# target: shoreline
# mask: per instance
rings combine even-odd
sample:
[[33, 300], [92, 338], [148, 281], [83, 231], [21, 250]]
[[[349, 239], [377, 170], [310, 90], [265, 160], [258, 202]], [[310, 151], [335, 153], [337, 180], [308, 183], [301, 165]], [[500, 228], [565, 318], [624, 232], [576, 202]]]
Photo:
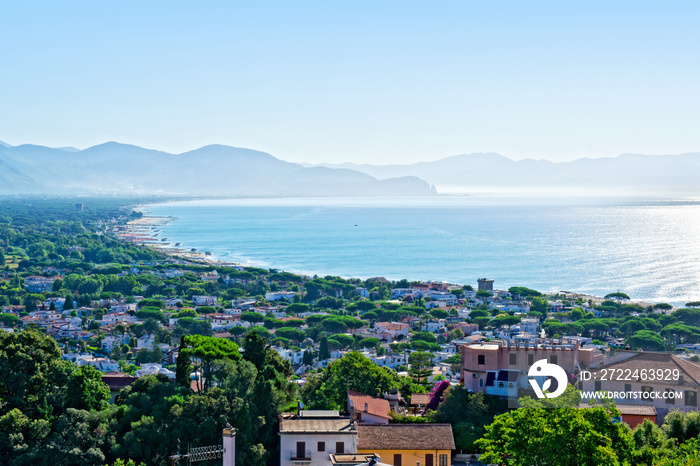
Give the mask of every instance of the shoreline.
[[137, 206], [132, 210], [141, 212], [143, 215], [140, 219], [130, 220], [124, 225], [114, 230], [114, 234], [120, 240], [142, 245], [152, 250], [160, 252], [168, 256], [204, 265], [237, 266], [241, 264], [223, 261], [212, 256], [207, 255], [206, 252], [202, 252], [183, 249], [173, 245], [164, 238], [157, 238], [160, 233], [159, 228], [175, 221], [177, 217], [163, 217], [143, 214], [139, 208], [144, 206]]

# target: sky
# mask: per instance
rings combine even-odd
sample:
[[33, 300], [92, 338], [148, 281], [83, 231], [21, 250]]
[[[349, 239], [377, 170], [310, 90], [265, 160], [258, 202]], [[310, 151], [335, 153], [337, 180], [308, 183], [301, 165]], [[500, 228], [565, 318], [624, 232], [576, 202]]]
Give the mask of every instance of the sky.
[[607, 157], [625, 153], [666, 154], [700, 152], [700, 2], [692, 1], [442, 1], [186, 1], [36, 1], [0, 2], [0, 140], [13, 145], [29, 143], [84, 148], [111, 140], [176, 153], [215, 143], [262, 150], [289, 162], [407, 163], [434, 160], [462, 153], [497, 152], [515, 160], [530, 158], [564, 161], [584, 157]]

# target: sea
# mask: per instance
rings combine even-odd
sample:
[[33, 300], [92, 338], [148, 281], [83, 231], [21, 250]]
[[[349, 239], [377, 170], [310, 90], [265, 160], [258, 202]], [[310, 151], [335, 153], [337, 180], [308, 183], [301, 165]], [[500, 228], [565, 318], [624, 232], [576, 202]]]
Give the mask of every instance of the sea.
[[173, 221], [160, 227], [159, 236], [170, 244], [181, 243], [180, 248], [208, 251], [219, 260], [310, 275], [442, 281], [476, 286], [477, 278], [493, 278], [495, 289], [523, 286], [546, 292], [569, 291], [599, 296], [618, 291], [626, 293], [633, 299], [652, 303], [665, 302], [678, 306], [700, 299], [700, 197], [616, 197], [481, 195], [410, 198], [305, 198], [198, 200], [146, 205], [140, 208], [146, 215], [173, 217]]

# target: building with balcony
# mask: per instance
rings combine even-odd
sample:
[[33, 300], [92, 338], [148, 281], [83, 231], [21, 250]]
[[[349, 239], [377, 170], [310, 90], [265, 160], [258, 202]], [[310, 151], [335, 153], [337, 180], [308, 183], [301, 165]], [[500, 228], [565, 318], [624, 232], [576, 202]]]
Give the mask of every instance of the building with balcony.
[[515, 342], [500, 340], [461, 345], [461, 381], [465, 387], [472, 390], [496, 395], [507, 396], [517, 392], [517, 388], [527, 388], [528, 384], [524, 380], [531, 366], [539, 360], [546, 359], [548, 363], [556, 364], [563, 368], [567, 374], [573, 375], [582, 369], [590, 366], [592, 362], [602, 360], [602, 353], [594, 347], [582, 347], [578, 341], [566, 339], [539, 339], [535, 338], [527, 341]]
[[318, 465], [325, 466], [332, 466], [331, 456], [357, 452], [357, 431], [354, 426], [353, 420], [348, 416], [341, 416], [338, 411], [320, 410], [302, 410], [298, 413], [285, 413], [280, 416], [279, 430], [280, 440], [280, 466]]

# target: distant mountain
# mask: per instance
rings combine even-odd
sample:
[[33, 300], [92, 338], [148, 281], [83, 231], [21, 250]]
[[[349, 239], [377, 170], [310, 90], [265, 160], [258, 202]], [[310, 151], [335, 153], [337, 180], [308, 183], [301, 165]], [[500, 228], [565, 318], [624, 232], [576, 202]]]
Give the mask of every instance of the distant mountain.
[[591, 159], [584, 158], [569, 162], [555, 162], [529, 159], [514, 161], [496, 153], [476, 153], [458, 155], [435, 161], [401, 165], [322, 164], [326, 167], [355, 170], [381, 179], [393, 177], [416, 176], [435, 186], [439, 192], [555, 192], [564, 193], [569, 192], [606, 194], [611, 193], [700, 193], [700, 152], [676, 155], [656, 155], [624, 154], [616, 157]]
[[148, 193], [206, 196], [415, 196], [435, 194], [429, 183], [413, 176], [404, 176], [381, 181], [370, 175], [353, 170], [318, 167], [307, 168], [300, 165], [282, 161], [265, 152], [219, 145], [212, 145], [181, 154], [174, 154], [114, 142], [110, 142], [81, 150], [70, 148], [52, 148], [34, 145], [9, 146], [0, 144], [0, 194], [33, 193], [90, 193], [97, 194]]
[[0, 147], [11, 147], [10, 145], [2, 141], [0, 141]]

